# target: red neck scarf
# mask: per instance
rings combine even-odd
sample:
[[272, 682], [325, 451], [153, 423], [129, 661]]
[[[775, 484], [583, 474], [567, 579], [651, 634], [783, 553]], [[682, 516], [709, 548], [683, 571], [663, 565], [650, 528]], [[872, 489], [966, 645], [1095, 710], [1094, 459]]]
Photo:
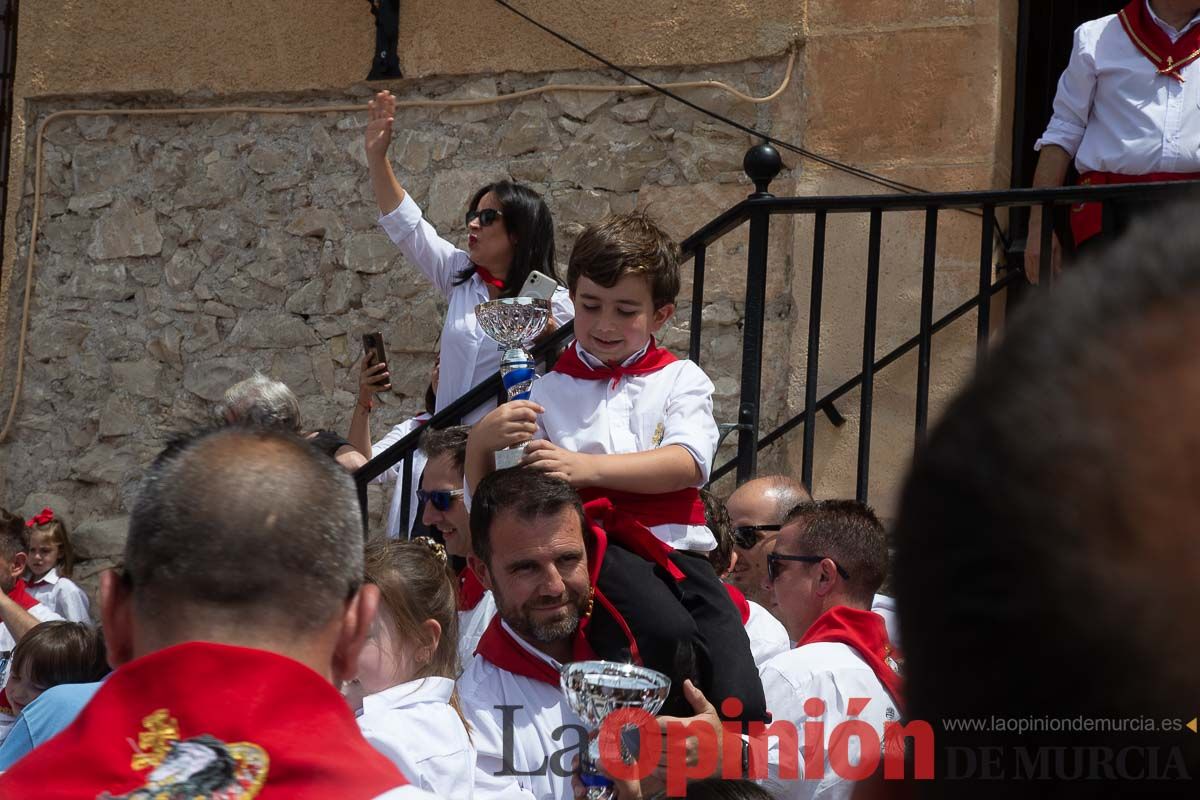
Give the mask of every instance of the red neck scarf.
[[487, 590], [479, 580], [472, 569], [465, 567], [459, 574], [458, 605], [458, 611], [469, 611], [474, 609], [485, 595]]
[[27, 611], [40, 602], [28, 593], [24, 579], [18, 579], [14, 584], [13, 588], [7, 593], [10, 599], [11, 599]]
[[475, 272], [485, 284], [493, 286], [503, 291], [506, 285], [504, 281], [494, 276], [489, 270], [484, 267], [476, 265], [474, 268]]
[[1180, 72], [1183, 67], [1200, 57], [1200, 25], [1194, 26], [1173, 43], [1168, 35], [1155, 21], [1145, 0], [1132, 0], [1118, 14], [1119, 20], [1135, 47], [1150, 60], [1160, 74], [1169, 76], [1181, 82], [1185, 81]]
[[583, 361], [577, 352], [578, 342], [573, 343], [558, 359], [552, 371], [562, 373], [575, 378], [591, 380], [611, 379], [614, 388], [623, 377], [634, 375], [645, 375], [653, 373], [678, 360], [672, 353], [665, 349], [657, 347], [656, 342], [652, 337], [645, 353], [633, 363], [626, 366], [618, 365], [603, 365], [598, 368], [594, 368]]
[[743, 625], [747, 624], [749, 620], [751, 611], [749, 602], [741, 590], [729, 583], [724, 583], [724, 586], [735, 606], [740, 612]]
[[835, 606], [817, 619], [795, 646], [799, 647], [816, 642], [836, 642], [850, 646], [864, 659], [896, 703], [902, 710], [901, 680], [897, 671], [887, 663], [889, 659], [898, 664], [899, 655], [889, 642], [884, 619], [873, 612], [842, 606]]
[[[479, 642], [476, 652], [495, 666], [505, 671], [560, 688], [560, 672], [543, 659], [530, 652], [518, 642], [501, 623], [501, 618], [498, 613], [492, 619]], [[582, 621], [572, 644], [572, 661], [592, 660], [597, 657], [583, 634]]]
[[192, 770], [195, 783], [189, 787], [157, 786], [153, 795], [203, 797], [256, 797], [260, 800], [324, 800], [331, 797], [366, 800], [408, 783], [398, 769], [364, 740], [345, 701], [329, 682], [300, 663], [268, 651], [193, 641], [161, 650], [126, 664], [112, 674], [70, 726], [0, 777], [0, 797], [35, 797], [45, 800], [106, 796], [126, 796], [143, 789], [159, 766], [185, 768], [190, 755], [209, 747], [232, 761], [233, 778]]

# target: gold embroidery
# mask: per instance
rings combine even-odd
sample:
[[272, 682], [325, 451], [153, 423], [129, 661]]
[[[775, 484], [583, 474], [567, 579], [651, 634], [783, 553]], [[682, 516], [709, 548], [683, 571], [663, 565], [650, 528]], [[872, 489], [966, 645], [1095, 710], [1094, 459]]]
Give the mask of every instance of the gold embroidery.
[[172, 743], [181, 739], [177, 719], [170, 717], [168, 709], [159, 709], [143, 719], [144, 731], [138, 735], [138, 751], [132, 758], [131, 767], [136, 770], [143, 770], [159, 766], [165, 758]]
[[1119, 16], [1123, 26], [1133, 42], [1149, 56], [1156, 64], [1164, 60], [1139, 38], [1133, 28], [1132, 24], [1128, 19], [1125, 11], [1123, 8]]
[[664, 423], [660, 421], [657, 426], [652, 437], [651, 446], [652, 448], [656, 448], [660, 446], [665, 435], [665, 427]]

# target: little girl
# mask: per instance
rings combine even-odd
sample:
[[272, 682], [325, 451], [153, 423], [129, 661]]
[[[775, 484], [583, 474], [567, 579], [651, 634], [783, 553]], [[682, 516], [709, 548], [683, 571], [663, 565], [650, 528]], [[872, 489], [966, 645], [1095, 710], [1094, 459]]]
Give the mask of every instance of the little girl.
[[347, 699], [358, 713], [358, 724], [367, 741], [395, 764], [412, 783], [440, 797], [470, 800], [473, 794], [476, 755], [458, 707], [454, 681], [458, 675], [456, 590], [447, 567], [445, 551], [429, 539], [422, 537], [409, 541], [392, 540], [372, 541], [367, 545], [366, 578], [380, 589], [380, 610], [359, 661], [359, 673], [346, 689]]
[[26, 523], [27, 561], [29, 574], [27, 578], [28, 592], [41, 603], [65, 619], [76, 622], [91, 623], [87, 594], [70, 579], [74, 564], [74, 554], [65, 525], [50, 508], [45, 508]]
[[7, 682], [0, 694], [0, 742], [4, 739], [24, 708], [52, 686], [71, 683], [91, 683], [99, 680], [109, 672], [103, 639], [99, 630], [87, 624], [67, 621], [51, 621], [38, 624], [22, 637], [13, 651]]

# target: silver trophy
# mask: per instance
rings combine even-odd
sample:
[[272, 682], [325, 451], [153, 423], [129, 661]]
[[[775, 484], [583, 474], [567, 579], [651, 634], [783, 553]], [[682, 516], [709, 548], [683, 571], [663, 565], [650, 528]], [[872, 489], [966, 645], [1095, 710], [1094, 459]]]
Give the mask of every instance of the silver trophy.
[[[481, 329], [497, 342], [502, 353], [500, 371], [508, 400], [528, 399], [536, 374], [535, 363], [528, 349], [546, 327], [551, 313], [550, 301], [544, 299], [528, 297], [498, 299], [479, 304], [474, 310]], [[496, 465], [499, 469], [514, 466], [519, 462], [524, 452], [523, 445], [516, 445], [496, 453]]]
[[[669, 693], [671, 682], [667, 676], [654, 670], [634, 665], [598, 660], [571, 663], [564, 666], [561, 673], [560, 684], [568, 704], [589, 727], [588, 741], [580, 760], [580, 777], [585, 786], [587, 800], [610, 800], [616, 796], [611, 782], [600, 773], [599, 732], [606, 717], [619, 708], [641, 708], [652, 716], [661, 708]], [[622, 744], [622, 756], [627, 755]]]

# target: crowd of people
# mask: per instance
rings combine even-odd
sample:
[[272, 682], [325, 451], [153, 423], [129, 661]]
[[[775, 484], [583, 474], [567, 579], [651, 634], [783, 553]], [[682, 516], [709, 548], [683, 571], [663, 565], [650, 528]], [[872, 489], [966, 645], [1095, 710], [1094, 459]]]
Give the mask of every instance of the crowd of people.
[[[558, 281], [550, 210], [536, 192], [505, 180], [482, 187], [468, 200], [466, 251], [441, 238], [401, 186], [387, 160], [395, 101], [384, 91], [371, 100], [365, 148], [382, 228], [449, 303], [424, 411], [372, 442], [370, 419], [396, 365], [364, 353], [347, 434], [304, 427], [297, 397], [283, 384], [257, 373], [229, 388], [209, 427], [180, 434], [149, 465], [134, 502], [122, 564], [101, 576], [97, 608], [71, 579], [75, 558], [66, 521], [48, 507], [27, 520], [0, 509], [0, 798], [573, 798], [606, 784], [611, 797], [814, 798], [1012, 795], [1012, 781], [1031, 779], [1034, 794], [1107, 796], [1121, 780], [1173, 794], [1200, 766], [1172, 719], [1200, 708], [1192, 665], [1200, 643], [1178, 614], [1197, 602], [1199, 553], [1188, 407], [1198, 371], [1188, 333], [1198, 322], [1200, 244], [1185, 206], [1136, 223], [1022, 314], [916, 455], [891, 535], [870, 507], [852, 499], [818, 497], [789, 475], [761, 475], [722, 498], [706, 489], [718, 441], [709, 377], [656, 343], [680, 292], [679, 248], [645, 213], [620, 214], [587, 226], [573, 244], [562, 283], [551, 295], [552, 328], [574, 319], [574, 338], [526, 400], [485, 404], [451, 428], [428, 425], [433, 416], [498, 368], [498, 351], [475, 319], [476, 304], [517, 294], [534, 271]], [[595, 732], [560, 685], [565, 665], [597, 659], [661, 672], [671, 682], [656, 718], [618, 731], [615, 758], [600, 758], [600, 776], [580, 766]], [[352, 472], [413, 430], [422, 430], [405, 519], [399, 467], [378, 479], [395, 487], [386, 523], [365, 533]], [[1159, 727], [1032, 728], [1006, 740], [1004, 728], [947, 724], [999, 716], [1022, 720], [1155, 718]], [[1082, 743], [1095, 751], [1071, 784], [1040, 750]], [[1178, 19], [1171, 2], [1136, 0], [1141, 26]], [[519, 466], [497, 469], [496, 451], [522, 446]], [[1196, 6], [1173, 40], [1200, 30]]]

